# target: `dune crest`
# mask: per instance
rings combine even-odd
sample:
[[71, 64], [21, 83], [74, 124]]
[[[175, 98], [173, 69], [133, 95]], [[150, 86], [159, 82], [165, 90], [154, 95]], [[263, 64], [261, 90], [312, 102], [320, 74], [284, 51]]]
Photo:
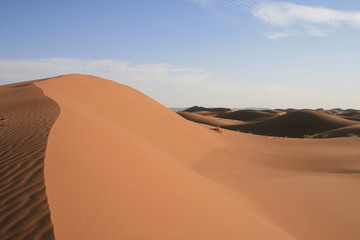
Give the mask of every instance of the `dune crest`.
[[277, 117], [279, 115], [278, 114], [270, 112], [265, 111], [249, 110], [237, 110], [239, 111], [235, 111], [224, 113], [220, 113], [222, 114], [217, 115], [217, 117], [221, 118], [238, 120], [243, 121], [249, 121], [267, 118]]

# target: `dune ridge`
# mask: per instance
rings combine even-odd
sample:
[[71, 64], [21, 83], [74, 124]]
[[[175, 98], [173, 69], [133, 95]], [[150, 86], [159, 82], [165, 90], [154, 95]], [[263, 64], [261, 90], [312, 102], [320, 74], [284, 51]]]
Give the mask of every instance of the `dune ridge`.
[[178, 112], [178, 114], [186, 119], [199, 123], [203, 123], [208, 125], [215, 126], [224, 127], [242, 124], [245, 123], [242, 121], [230, 119], [224, 119], [212, 116], [205, 115], [197, 113], [191, 112]]
[[239, 120], [242, 121], [249, 121], [262, 119], [267, 118], [277, 117], [279, 115], [278, 114], [266, 111], [248, 110], [237, 110], [239, 111], [234, 111], [225, 113], [221, 113], [216, 116], [220, 118]]
[[182, 111], [187, 112], [204, 112], [211, 113], [215, 114], [224, 113], [231, 111], [231, 109], [229, 108], [217, 107], [219, 108], [207, 108], [198, 106], [195, 106], [188, 108]]
[[45, 173], [51, 213], [57, 239], [235, 239], [293, 239], [292, 237], [265, 217], [245, 198], [223, 186], [193, 171], [199, 163], [216, 149], [223, 147], [225, 143], [219, 134], [185, 120], [170, 110], [131, 88], [106, 80], [90, 76], [76, 75], [70, 75], [59, 78], [35, 83], [58, 103], [61, 109], [61, 114], [51, 131], [46, 157], [46, 166]]
[[46, 145], [49, 132], [59, 113], [59, 109], [56, 103], [52, 100], [44, 95], [41, 89], [30, 83], [23, 83], [0, 86], [0, 139], [1, 143], [0, 154], [1, 158], [0, 165], [1, 187], [0, 200], [1, 204], [0, 211], [0, 239], [54, 239], [53, 226], [51, 222], [44, 182], [44, 161]]

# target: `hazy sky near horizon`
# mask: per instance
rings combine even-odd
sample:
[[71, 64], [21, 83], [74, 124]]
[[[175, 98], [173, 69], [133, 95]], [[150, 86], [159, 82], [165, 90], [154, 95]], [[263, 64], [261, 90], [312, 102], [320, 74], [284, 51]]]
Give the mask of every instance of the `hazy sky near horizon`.
[[136, 88], [168, 107], [185, 107], [194, 105], [238, 107], [301, 108], [360, 108], [360, 13], [360, 1], [322, 0], [293, 0], [285, 1], [263, 0], [131, 0], [79, 0], [75, 1], [65, 0], [58, 1], [52, 0], [0, 0], [0, 84], [29, 80], [71, 73], [91, 74], [110, 79]]

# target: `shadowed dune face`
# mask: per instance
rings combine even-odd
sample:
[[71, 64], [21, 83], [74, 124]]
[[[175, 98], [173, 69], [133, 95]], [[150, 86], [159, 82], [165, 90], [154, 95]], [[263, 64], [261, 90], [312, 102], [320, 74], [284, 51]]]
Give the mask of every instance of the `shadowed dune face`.
[[353, 121], [358, 121], [359, 123], [360, 119], [360, 114], [359, 116], [345, 117], [342, 118]]
[[329, 110], [325, 111], [326, 113], [340, 117], [344, 119], [355, 121], [360, 121], [360, 110], [350, 109], [345, 110], [339, 109], [332, 109], [334, 110]]
[[360, 116], [360, 111], [352, 109], [348, 110], [345, 111], [345, 112], [340, 115], [342, 116], [347, 116], [351, 117]]
[[196, 106], [195, 106], [188, 108], [182, 111], [185, 112], [204, 112], [219, 113], [231, 111], [231, 109], [229, 108], [208, 108]]
[[[271, 136], [297, 138], [316, 137], [316, 138], [339, 137], [346, 137], [352, 135], [358, 135], [358, 130], [359, 122], [348, 119], [339, 115], [332, 114], [332, 115], [326, 113], [322, 111], [308, 110], [302, 110], [290, 111], [286, 114], [279, 112], [246, 110], [239, 110], [241, 111], [236, 111], [218, 114], [217, 117], [213, 116], [202, 116], [203, 114], [197, 112], [191, 113], [179, 112], [177, 113], [187, 119], [196, 122], [214, 126], [219, 126], [231, 130], [233, 130], [260, 135]], [[235, 119], [242, 119], [245, 121], [233, 120]], [[345, 127], [345, 131], [341, 129]], [[329, 134], [325, 134], [325, 132], [329, 132]]]
[[353, 125], [345, 127], [339, 128], [315, 135], [314, 138], [328, 138], [347, 137], [352, 137], [359, 136], [360, 138], [360, 124], [356, 125]]
[[239, 111], [235, 111], [226, 113], [222, 113], [218, 115], [216, 116], [220, 118], [221, 118], [237, 120], [244, 121], [249, 121], [262, 119], [267, 118], [277, 117], [279, 115], [274, 113], [262, 111], [252, 110], [237, 110]]
[[44, 95], [41, 89], [30, 83], [14, 84], [0, 87], [0, 140], [1, 144], [0, 153], [0, 176], [1, 180], [0, 205], [0, 239], [54, 239], [53, 227], [51, 222], [44, 182], [44, 163], [45, 151], [49, 132], [59, 113], [58, 105], [52, 100]]
[[288, 114], [260, 122], [256, 123], [233, 126], [229, 127], [229, 129], [234, 129], [239, 130], [244, 132], [248, 132], [261, 135], [274, 136], [288, 137], [297, 138], [301, 138], [312, 135], [347, 126], [355, 125], [358, 123], [353, 121], [343, 119], [339, 117], [326, 114], [322, 112], [310, 110], [299, 110], [288, 113]]
[[196, 106], [194, 106], [177, 112], [181, 112], [185, 114], [184, 116], [188, 114], [195, 114], [205, 116], [216, 117], [220, 114], [229, 112], [233, 111], [229, 108], [220, 108], [222, 107], [216, 108], [208, 108]]

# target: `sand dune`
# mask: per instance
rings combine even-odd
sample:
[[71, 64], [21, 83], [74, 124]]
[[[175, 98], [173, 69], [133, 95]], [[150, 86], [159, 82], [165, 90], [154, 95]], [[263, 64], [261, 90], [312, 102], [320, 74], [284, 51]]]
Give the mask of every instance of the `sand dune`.
[[0, 239], [54, 239], [53, 228], [50, 219], [50, 212], [47, 203], [47, 198], [45, 193], [44, 176], [43, 172], [45, 151], [49, 131], [59, 112], [59, 108], [54, 101], [43, 95], [41, 89], [30, 83], [23, 84], [14, 84], [0, 87], [0, 136], [1, 146], [0, 151], [1, 161], [0, 176], [1, 174], [0, 213]]
[[360, 124], [356, 125], [353, 125], [345, 127], [335, 129], [315, 135], [314, 138], [328, 138], [345, 137], [360, 136]]
[[359, 123], [360, 119], [360, 116], [354, 116], [350, 117], [342, 117], [345, 119], [354, 121], [358, 121]]
[[[360, 138], [302, 139], [275, 138], [247, 134], [224, 129], [220, 132], [213, 131], [214, 127], [192, 122], [187, 120], [136, 90], [111, 81], [91, 76], [73, 74], [34, 82], [30, 89], [36, 91], [40, 100], [34, 104], [35, 109], [24, 107], [13, 110], [21, 125], [32, 129], [23, 133], [33, 143], [35, 133], [44, 137], [56, 118], [49, 135], [45, 159], [45, 183], [49, 209], [43, 192], [37, 194], [42, 200], [38, 204], [47, 220], [38, 222], [27, 218], [26, 209], [5, 208], [10, 216], [26, 216], [21, 222], [43, 227], [41, 234], [51, 233], [53, 224], [56, 239], [195, 239], [277, 239], [328, 239], [340, 239], [355, 240], [360, 239], [358, 224], [360, 220], [360, 188], [358, 181], [360, 174]], [[263, 121], [290, 121], [312, 122], [315, 126], [356, 127], [355, 123], [338, 117], [306, 110]], [[189, 112], [185, 115], [215, 124], [222, 122], [230, 124], [241, 121], [222, 119]], [[10, 191], [17, 189], [12, 187], [14, 172], [27, 171], [28, 166], [19, 164], [16, 170], [3, 169], [10, 177], [6, 188]], [[10, 225], [2, 233], [5, 240], [23, 232], [21, 225]], [[3, 107], [13, 108], [21, 97], [13, 95]], [[45, 143], [28, 148], [42, 151], [38, 155], [43, 160]], [[0, 120], [0, 131], [10, 120], [10, 114], [4, 113], [5, 119]], [[40, 167], [29, 167], [42, 170], [42, 162], [30, 157], [29, 162]], [[8, 150], [5, 162], [15, 160], [17, 155]], [[21, 239], [36, 239], [35, 235], [17, 235]], [[38, 120], [41, 128], [36, 124], [27, 124], [21, 121]], [[12, 142], [24, 135], [14, 132]], [[3, 203], [11, 194], [6, 191], [1, 199]], [[38, 174], [42, 192], [44, 188], [42, 175]], [[33, 192], [26, 192], [25, 197], [31, 197]], [[26, 186], [32, 182], [20, 181]], [[21, 199], [20, 194], [11, 200]], [[42, 96], [41, 89], [48, 98]], [[51, 223], [48, 219], [50, 209]]]
[[340, 117], [330, 115], [322, 112], [311, 110], [297, 110], [281, 116], [274, 118], [255, 123], [246, 124], [235, 126], [231, 126], [230, 129], [234, 129], [239, 130], [244, 132], [248, 132], [261, 135], [274, 136], [280, 136], [300, 138], [340, 128], [353, 125], [358, 124], [357, 122], [340, 118]]
[[195, 106], [188, 108], [182, 111], [185, 112], [202, 112], [219, 113], [228, 112], [232, 110], [229, 108], [221, 108], [223, 107], [215, 108], [207, 108], [198, 106]]
[[242, 124], [245, 122], [237, 120], [229, 119], [225, 119], [207, 115], [207, 114], [204, 115], [200, 113], [200, 114], [197, 112], [178, 112], [179, 115], [191, 121], [193, 121], [199, 123], [203, 123], [208, 125], [215, 126], [224, 127], [237, 125]]
[[[276, 113], [251, 110], [240, 110], [238, 111], [232, 111], [212, 116], [211, 117], [198, 112], [189, 113], [185, 112], [178, 112], [178, 114], [189, 120], [199, 123], [215, 126], [219, 126], [231, 130], [241, 131], [247, 133], [269, 136], [287, 137], [294, 138], [314, 137], [318, 138], [333, 137], [345, 137], [349, 135], [358, 135], [357, 126], [349, 127], [360, 123], [337, 115], [331, 115], [321, 111], [309, 110], [297, 110], [284, 114], [280, 112]], [[231, 120], [230, 119], [243, 119], [243, 121]], [[341, 130], [343, 128], [347, 129], [345, 131]], [[325, 132], [329, 132], [329, 134], [325, 134]], [[228, 118], [228, 119], [223, 119], [223, 117]], [[334, 130], [336, 133], [332, 134]]]
[[187, 121], [176, 114], [135, 90], [110, 81], [88, 76], [71, 75], [36, 84], [58, 103], [61, 109], [61, 114], [51, 132], [47, 153], [45, 175], [51, 213], [57, 239], [241, 239], [293, 239], [259, 213], [253, 212], [254, 206], [243, 197], [229, 197], [235, 195], [225, 187], [196, 173], [193, 169], [210, 154], [224, 145], [223, 139], [217, 133]]
[[341, 114], [341, 116], [358, 116], [360, 115], [360, 111], [353, 109], [347, 109], [349, 110], [345, 110], [344, 113]]
[[262, 110], [262, 112], [266, 112], [275, 114], [280, 115], [282, 115], [286, 113], [284, 110], [281, 110], [277, 109], [279, 110], [273, 109], [274, 110], [269, 109], [271, 110]]
[[263, 111], [255, 110], [239, 110], [237, 111], [230, 112], [226, 113], [223, 113], [216, 116], [220, 118], [239, 120], [242, 121], [249, 121], [262, 119], [267, 118], [277, 117], [279, 115], [277, 114]]
[[360, 111], [358, 110], [357, 110], [350, 109], [346, 110], [342, 113], [337, 115], [345, 119], [356, 121], [360, 121]]

